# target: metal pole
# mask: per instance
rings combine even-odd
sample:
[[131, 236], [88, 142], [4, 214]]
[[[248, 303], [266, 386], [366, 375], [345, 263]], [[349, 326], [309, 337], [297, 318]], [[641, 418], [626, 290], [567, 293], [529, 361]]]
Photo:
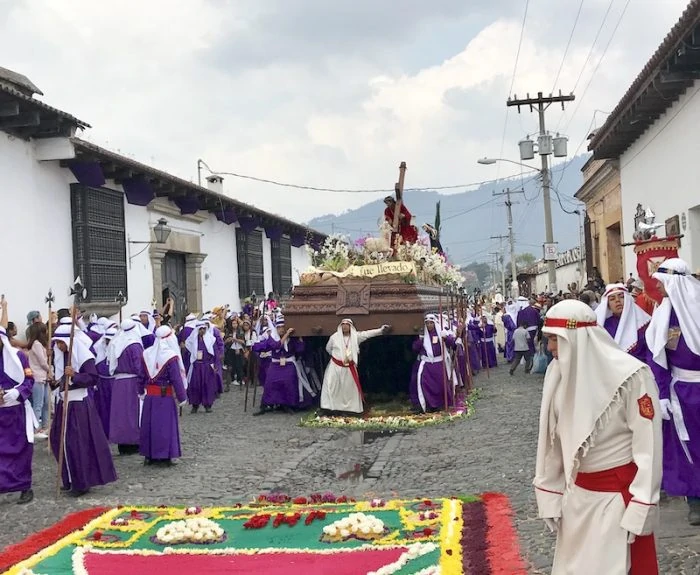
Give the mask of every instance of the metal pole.
[[[554, 240], [551, 208], [550, 187], [550, 173], [548, 164], [547, 155], [540, 154], [543, 192], [543, 197], [545, 221], [545, 240], [547, 244], [552, 244]], [[557, 293], [555, 260], [550, 260], [547, 262], [548, 270], [548, 276], [549, 292], [556, 294]], [[545, 120], [545, 109], [544, 104], [541, 100], [538, 104], [539, 125], [540, 135], [546, 135]]]

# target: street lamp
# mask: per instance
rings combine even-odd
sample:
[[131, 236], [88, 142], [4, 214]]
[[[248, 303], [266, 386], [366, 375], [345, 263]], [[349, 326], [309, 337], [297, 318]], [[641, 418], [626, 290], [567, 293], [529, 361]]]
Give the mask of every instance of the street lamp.
[[[160, 218], [157, 222], [153, 229], [155, 241], [136, 241], [128, 240], [129, 250], [129, 265], [131, 268], [131, 262], [133, 258], [144, 252], [148, 245], [155, 244], [162, 244], [166, 243], [169, 237], [171, 230], [165, 218]], [[144, 249], [133, 255], [131, 255], [130, 248], [131, 244], [137, 244], [146, 245]]]
[[485, 157], [477, 160], [477, 163], [484, 165], [492, 165], [498, 162], [505, 162], [514, 164], [523, 167], [527, 168], [536, 172], [541, 172], [541, 170], [529, 165], [519, 162], [503, 158], [491, 158]]

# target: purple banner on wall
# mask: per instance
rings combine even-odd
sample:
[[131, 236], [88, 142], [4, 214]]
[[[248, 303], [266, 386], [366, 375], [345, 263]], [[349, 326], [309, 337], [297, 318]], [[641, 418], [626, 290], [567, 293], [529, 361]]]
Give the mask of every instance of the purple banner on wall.
[[182, 215], [195, 214], [199, 209], [199, 200], [195, 197], [184, 196], [182, 197], [177, 197], [172, 200], [175, 205], [179, 208]]
[[138, 175], [131, 178], [124, 180], [122, 184], [128, 203], [133, 205], [146, 206], [155, 198], [155, 194], [151, 185], [143, 176]]
[[241, 228], [247, 234], [253, 231], [258, 227], [259, 223], [257, 218], [253, 216], [244, 216], [238, 218], [238, 222]]
[[232, 209], [225, 209], [223, 210], [219, 209], [214, 212], [217, 219], [222, 222], [229, 225], [234, 223], [238, 220], [236, 212]]
[[267, 237], [271, 240], [278, 241], [282, 238], [282, 230], [281, 226], [270, 225], [265, 227], [265, 233]]
[[299, 232], [295, 232], [290, 235], [290, 242], [291, 246], [296, 247], [302, 247], [306, 242], [306, 238], [304, 233]]
[[105, 183], [105, 177], [101, 166], [99, 162], [85, 162], [76, 160], [70, 162], [69, 169], [80, 184], [93, 187], [102, 187]]

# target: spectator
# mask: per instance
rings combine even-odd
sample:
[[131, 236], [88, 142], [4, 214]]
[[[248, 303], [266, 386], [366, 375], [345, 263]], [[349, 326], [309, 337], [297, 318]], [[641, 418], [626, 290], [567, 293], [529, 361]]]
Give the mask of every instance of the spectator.
[[25, 338], [28, 342], [30, 336], [29, 335], [30, 327], [35, 323], [44, 323], [40, 312], [36, 310], [32, 310], [27, 315], [27, 327], [25, 331]]
[[29, 364], [34, 377], [31, 401], [36, 419], [39, 423], [35, 436], [39, 439], [46, 439], [49, 422], [49, 386], [48, 382], [52, 377], [51, 369], [48, 362], [47, 350], [48, 344], [48, 329], [43, 323], [32, 323], [29, 328], [27, 348]]
[[530, 334], [527, 329], [527, 322], [523, 321], [514, 332], [513, 336], [514, 344], [514, 356], [510, 366], [509, 374], [512, 376], [523, 358], [526, 360], [525, 368], [525, 372], [529, 373], [532, 368], [533, 355], [530, 349]]

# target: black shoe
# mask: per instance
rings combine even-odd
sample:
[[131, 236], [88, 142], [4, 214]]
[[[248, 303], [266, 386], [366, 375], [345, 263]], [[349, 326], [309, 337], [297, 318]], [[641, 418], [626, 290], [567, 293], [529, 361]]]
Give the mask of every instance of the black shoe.
[[510, 376], [513, 376], [514, 374], [514, 372], [513, 371], [509, 371]]
[[148, 458], [144, 458], [143, 466], [149, 466], [153, 464], [153, 460], [152, 460]]
[[29, 489], [21, 492], [20, 499], [16, 502], [19, 504], [26, 504], [32, 501], [34, 498], [33, 490], [31, 488]]
[[261, 405], [260, 410], [252, 414], [253, 416], [257, 416], [265, 414], [272, 410], [273, 409], [269, 407], [264, 405]]
[[688, 523], [692, 526], [700, 526], [700, 510], [698, 509], [691, 509], [688, 515]]
[[210, 407], [205, 407], [205, 411], [206, 413], [210, 413], [212, 412], [212, 408]]
[[82, 490], [70, 490], [68, 493], [69, 496], [75, 498], [81, 497], [89, 492], [89, 489], [86, 489]]
[[199, 406], [197, 405], [192, 405], [190, 413], [192, 414], [196, 414], [198, 412]]

